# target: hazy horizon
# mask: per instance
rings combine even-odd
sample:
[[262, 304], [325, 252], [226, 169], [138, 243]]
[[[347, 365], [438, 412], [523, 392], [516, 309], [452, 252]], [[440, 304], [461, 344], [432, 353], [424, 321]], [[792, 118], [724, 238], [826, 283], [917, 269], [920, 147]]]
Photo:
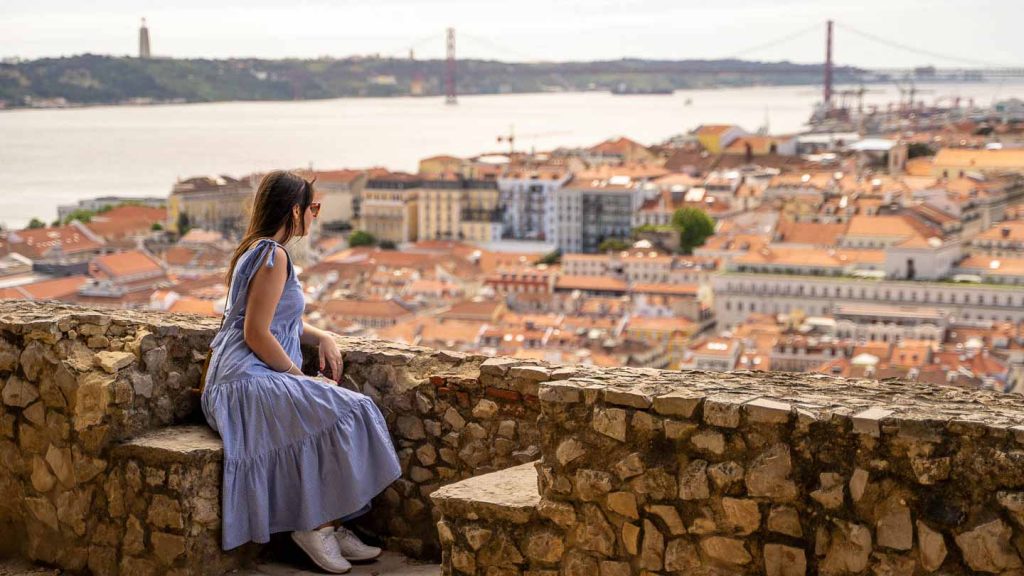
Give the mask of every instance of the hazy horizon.
[[[227, 0], [210, 7], [210, 1], [180, 0], [172, 6], [150, 0], [103, 0], [86, 5], [68, 0], [52, 0], [44, 4], [25, 0], [4, 0], [4, 18], [0, 20], [0, 33], [5, 38], [0, 56], [32, 59], [92, 53], [119, 56], [136, 54], [138, 25], [143, 16], [149, 23], [153, 55], [177, 58], [341, 58], [358, 55], [407, 56], [411, 48], [422, 60], [444, 57], [444, 29], [451, 25], [457, 29], [457, 52], [460, 57], [515, 61], [573, 61], [614, 60], [626, 57], [669, 60], [737, 58], [752, 60], [815, 63], [823, 61], [825, 19], [836, 20], [835, 55], [836, 64], [866, 67], [900, 67], [930, 65], [943, 67], [1024, 66], [1024, 36], [1016, 29], [1024, 16], [1024, 3], [956, 0], [862, 0], [858, 5], [834, 0], [778, 0], [769, 4], [752, 0], [738, 0], [726, 6], [686, 1], [654, 0], [568, 0], [552, 4], [538, 0], [523, 0], [515, 5], [461, 0], [379, 0], [373, 4], [316, 0]], [[865, 33], [886, 40], [890, 46], [866, 37]]]

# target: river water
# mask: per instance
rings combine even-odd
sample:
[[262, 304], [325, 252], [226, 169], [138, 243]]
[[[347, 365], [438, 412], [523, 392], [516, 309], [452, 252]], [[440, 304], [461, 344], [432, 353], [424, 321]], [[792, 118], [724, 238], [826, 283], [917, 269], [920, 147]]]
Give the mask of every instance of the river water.
[[[440, 98], [345, 99], [291, 102], [253, 102], [0, 111], [0, 223], [18, 228], [35, 216], [51, 222], [56, 216], [56, 206], [102, 195], [166, 197], [176, 179], [199, 175], [225, 174], [235, 176], [276, 168], [314, 167], [320, 169], [384, 166], [396, 170], [415, 171], [418, 159], [438, 154], [469, 155], [508, 149], [495, 139], [515, 127], [517, 149], [548, 149], [559, 146], [590, 145], [621, 134], [650, 145], [705, 123], [736, 123], [752, 131], [768, 122], [773, 133], [799, 132], [821, 94], [812, 86], [677, 91], [674, 95], [620, 96], [597, 92], [460, 97], [458, 106], [446, 106]], [[1024, 81], [923, 86], [919, 99], [929, 103], [941, 95], [975, 99], [979, 105], [1011, 97], [1024, 98]], [[899, 98], [894, 86], [874, 86], [864, 102], [884, 104]]]

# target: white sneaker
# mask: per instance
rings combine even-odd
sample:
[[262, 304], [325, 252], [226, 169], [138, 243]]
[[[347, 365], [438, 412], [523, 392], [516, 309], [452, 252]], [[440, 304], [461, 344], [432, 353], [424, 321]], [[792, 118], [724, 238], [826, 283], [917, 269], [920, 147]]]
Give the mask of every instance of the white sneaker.
[[336, 529], [335, 536], [342, 555], [348, 560], [355, 561], [365, 561], [377, 558], [382, 552], [381, 548], [367, 545], [360, 540], [357, 535], [350, 530], [342, 526]]
[[308, 531], [295, 531], [291, 533], [292, 540], [322, 569], [328, 572], [339, 574], [346, 573], [351, 569], [351, 565], [343, 556], [339, 547], [338, 542], [334, 535], [334, 528], [330, 526], [318, 530]]

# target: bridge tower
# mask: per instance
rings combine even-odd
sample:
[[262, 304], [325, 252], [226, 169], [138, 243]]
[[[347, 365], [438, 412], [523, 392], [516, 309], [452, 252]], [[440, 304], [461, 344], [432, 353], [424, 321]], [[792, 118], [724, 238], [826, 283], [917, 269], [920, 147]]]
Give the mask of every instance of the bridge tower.
[[447, 29], [447, 36], [446, 49], [447, 55], [445, 71], [445, 84], [446, 104], [451, 105], [457, 104], [456, 81], [455, 37], [455, 29], [451, 27]]
[[830, 18], [827, 22], [826, 47], [826, 58], [824, 68], [823, 108], [826, 113], [830, 112], [832, 108], [833, 88], [833, 58], [832, 54], [833, 44], [833, 22]]

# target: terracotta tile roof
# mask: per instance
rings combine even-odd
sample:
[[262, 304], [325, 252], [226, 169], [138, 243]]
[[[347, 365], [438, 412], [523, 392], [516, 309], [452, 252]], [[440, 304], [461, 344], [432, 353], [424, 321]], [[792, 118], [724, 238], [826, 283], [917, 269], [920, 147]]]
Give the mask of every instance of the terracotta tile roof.
[[0, 290], [0, 298], [11, 299], [41, 300], [50, 299], [63, 299], [77, 294], [78, 290], [89, 281], [88, 277], [83, 275], [72, 276], [41, 281]]
[[957, 265], [957, 268], [969, 271], [976, 271], [979, 275], [1000, 276], [1024, 276], [1024, 258], [1018, 257], [1014, 258], [1006, 257], [993, 257], [980, 254], [978, 255], [972, 255], [966, 258]]
[[975, 237], [974, 241], [1012, 242], [1017, 243], [1024, 242], [1024, 220], [1012, 220], [995, 224], [990, 228]]
[[942, 148], [935, 156], [934, 163], [935, 167], [971, 170], [997, 170], [1020, 171], [1024, 170], [1024, 149], [998, 149], [992, 150], [984, 149]]
[[862, 215], [857, 215], [850, 218], [848, 228], [844, 235], [845, 237], [898, 238], [909, 238], [917, 236], [926, 237], [940, 235], [935, 232], [927, 229], [924, 225], [916, 226], [914, 220], [901, 215], [876, 215], [872, 216]]
[[91, 231], [87, 232], [81, 224], [74, 223], [70, 225], [52, 228], [28, 229], [9, 232], [6, 239], [8, 250], [22, 255], [31, 259], [40, 259], [57, 252], [67, 255], [86, 253], [97, 250], [102, 246], [101, 242], [90, 237]]
[[720, 135], [736, 127], [735, 125], [727, 124], [706, 124], [698, 127], [694, 133], [698, 135]]
[[179, 243], [194, 244], [208, 244], [220, 242], [224, 239], [223, 235], [219, 232], [206, 230], [197, 228], [193, 228], [187, 233], [179, 239]]
[[556, 282], [556, 289], [565, 290], [601, 291], [627, 292], [627, 286], [625, 281], [615, 278], [604, 276], [571, 276], [565, 275], [559, 277]]
[[459, 317], [464, 318], [473, 318], [483, 320], [488, 320], [494, 317], [502, 309], [503, 303], [496, 301], [488, 301], [476, 302], [468, 300], [454, 304], [446, 311], [440, 315], [441, 318], [452, 319]]
[[773, 245], [756, 250], [752, 250], [737, 258], [736, 262], [740, 264], [768, 264], [802, 266], [831, 267], [841, 267], [858, 263], [871, 263], [880, 264], [885, 262], [885, 252], [881, 250], [866, 250], [848, 249], [840, 250], [805, 248], [792, 248]]
[[694, 353], [703, 355], [729, 357], [733, 354], [739, 345], [739, 341], [733, 339], [713, 337], [714, 338], [708, 338], [690, 347]]
[[698, 284], [660, 283], [634, 283], [631, 288], [631, 292], [636, 293], [643, 293], [694, 297], [697, 295], [700, 287]]
[[822, 223], [798, 222], [791, 220], [780, 220], [776, 227], [776, 240], [780, 242], [815, 245], [816, 246], [833, 246], [837, 244], [840, 238], [847, 230], [847, 223]]
[[129, 251], [119, 253], [100, 256], [93, 259], [89, 264], [94, 276], [116, 278], [148, 273], [163, 273], [163, 268], [155, 258], [146, 253], [139, 251]]
[[690, 320], [682, 317], [657, 317], [635, 316], [629, 319], [626, 329], [628, 331], [632, 330], [658, 332], [675, 333], [677, 332], [689, 334], [695, 330], [696, 324]]
[[219, 316], [215, 306], [215, 302], [210, 300], [204, 300], [188, 296], [181, 296], [175, 301], [167, 311], [175, 313], [187, 313], [200, 314], [210, 316]]
[[635, 141], [625, 137], [610, 139], [600, 143], [590, 148], [589, 151], [596, 154], [615, 155], [628, 155], [632, 150], [640, 149], [647, 150], [645, 146]]
[[355, 318], [364, 317], [398, 318], [411, 314], [411, 312], [392, 300], [363, 299], [361, 300], [331, 300], [325, 303], [322, 307], [323, 312], [328, 315], [351, 317]]

